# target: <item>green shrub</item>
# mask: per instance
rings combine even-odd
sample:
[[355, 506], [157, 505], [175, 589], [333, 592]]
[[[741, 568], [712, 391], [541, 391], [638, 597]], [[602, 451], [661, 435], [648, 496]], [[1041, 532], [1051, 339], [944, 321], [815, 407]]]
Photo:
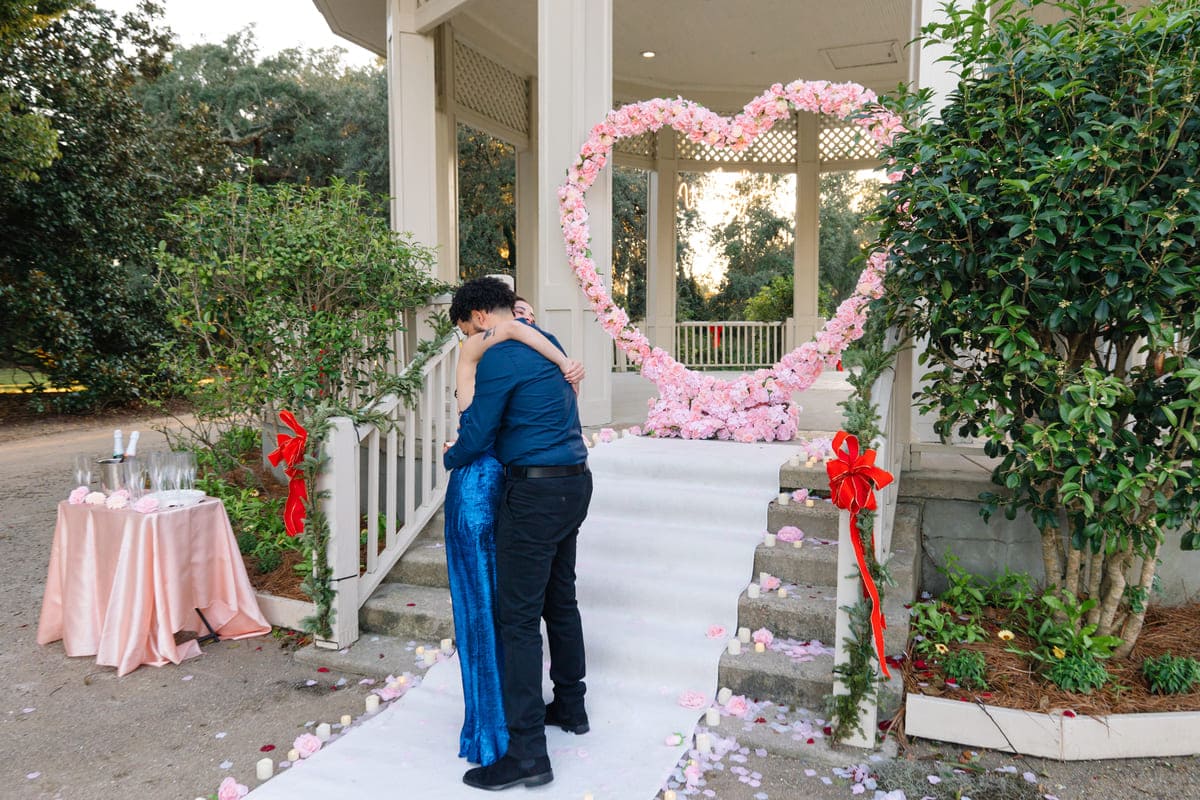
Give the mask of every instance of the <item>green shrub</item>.
[[1071, 692], [1089, 694], [1095, 689], [1102, 687], [1109, 681], [1110, 676], [1104, 665], [1094, 656], [1089, 653], [1065, 655], [1061, 658], [1050, 658], [1045, 673], [1046, 678], [1061, 689]]
[[986, 658], [982, 652], [971, 650], [957, 650], [940, 659], [940, 664], [947, 677], [953, 679], [960, 687], [968, 689], [986, 689], [987, 685], [985, 678], [987, 669]]
[[985, 583], [982, 579], [968, 572], [961, 567], [956, 556], [948, 553], [945, 559], [945, 566], [939, 569], [948, 580], [948, 587], [939, 598], [957, 614], [975, 616], [981, 611], [986, 602], [983, 590]]
[[945, 18], [922, 29], [926, 44], [941, 43], [961, 79], [938, 114], [930, 113], [929, 96], [901, 91], [885, 101], [903, 116], [907, 127], [881, 155], [901, 178], [886, 189], [880, 243], [892, 253], [881, 304], [890, 321], [927, 343], [917, 404], [938, 414], [938, 433], [979, 436], [996, 464], [986, 512], [1028, 513], [1041, 533], [1046, 584], [1079, 595], [1088, 587], [1087, 573], [1105, 576], [1096, 594], [1095, 633], [1121, 637], [1120, 656], [1128, 653], [1144, 624], [1144, 602], [1155, 570], [1141, 570], [1127, 594], [1125, 580], [1108, 580], [1133, 562], [1154, 565], [1165, 531], [1181, 531], [1185, 550], [1200, 544], [1200, 417], [1200, 115], [1200, 1], [1162, 0], [1132, 11], [1107, 0], [1004, 2], [948, 5]]
[[916, 603], [912, 608], [910, 630], [914, 637], [914, 649], [919, 653], [928, 655], [955, 644], [976, 642], [986, 638], [986, 632], [974, 619], [960, 620], [953, 611], [943, 610], [937, 602]]
[[1142, 665], [1142, 671], [1152, 693], [1159, 694], [1182, 694], [1190, 692], [1200, 678], [1200, 661], [1189, 657], [1176, 657], [1168, 653], [1156, 657], [1146, 658]]

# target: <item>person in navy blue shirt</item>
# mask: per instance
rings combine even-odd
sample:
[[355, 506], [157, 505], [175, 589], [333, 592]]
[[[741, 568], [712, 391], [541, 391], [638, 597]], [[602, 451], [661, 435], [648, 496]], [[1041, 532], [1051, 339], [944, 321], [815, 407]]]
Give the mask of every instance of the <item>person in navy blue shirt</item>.
[[[542, 785], [554, 780], [543, 730], [548, 723], [580, 735], [589, 729], [584, 703], [585, 652], [575, 589], [576, 540], [592, 495], [592, 478], [587, 466], [575, 391], [556, 366], [522, 343], [508, 339], [487, 349], [476, 369], [474, 398], [460, 428], [457, 441], [444, 454], [444, 465], [451, 470], [471, 463], [492, 448], [505, 469], [505, 483], [496, 520], [497, 625], [504, 651], [502, 688], [510, 741], [506, 755], [491, 765], [470, 770], [462, 778], [467, 785], [490, 790]], [[491, 277], [465, 282], [455, 294], [449, 313], [453, 322], [466, 334], [485, 332], [512, 318], [515, 295], [504, 283]], [[555, 700], [547, 705], [542, 697], [542, 618], [546, 623]], [[542, 331], [561, 350], [558, 340]]]

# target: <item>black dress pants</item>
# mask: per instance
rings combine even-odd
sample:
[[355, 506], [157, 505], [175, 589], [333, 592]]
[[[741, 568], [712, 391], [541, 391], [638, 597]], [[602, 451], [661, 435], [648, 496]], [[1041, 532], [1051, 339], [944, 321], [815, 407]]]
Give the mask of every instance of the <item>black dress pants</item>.
[[585, 518], [592, 493], [592, 474], [586, 471], [577, 475], [547, 478], [525, 478], [507, 477], [497, 519], [496, 538], [497, 592], [497, 624], [503, 646], [503, 693], [510, 738], [508, 754], [522, 760], [547, 756], [542, 685], [543, 654], [540, 621], [546, 622], [555, 697], [566, 714], [583, 711], [585, 660], [582, 628], [575, 593], [576, 534]]

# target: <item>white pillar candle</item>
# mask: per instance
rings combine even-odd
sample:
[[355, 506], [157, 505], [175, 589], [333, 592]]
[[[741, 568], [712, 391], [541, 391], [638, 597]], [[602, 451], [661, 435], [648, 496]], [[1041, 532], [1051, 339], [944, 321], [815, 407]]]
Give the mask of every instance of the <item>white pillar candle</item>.
[[793, 455], [789, 460], [789, 466], [796, 468], [800, 467], [802, 461], [800, 455]]
[[736, 656], [741, 654], [741, 643], [736, 639], [731, 639], [727, 645], [727, 650], [728, 654]]
[[803, 544], [803, 540], [798, 539], [793, 541], [793, 548], [798, 549], [802, 548]]
[[701, 753], [708, 753], [711, 748], [711, 740], [709, 735], [705, 733], [698, 733], [695, 738], [695, 743], [696, 749]]
[[332, 733], [330, 724], [323, 722], [316, 726], [315, 735], [323, 742], [327, 742], [331, 737]]
[[666, 790], [663, 794], [663, 800], [677, 800], [677, 793], [673, 790]]
[[297, 762], [300, 758], [298, 750], [293, 748], [288, 751], [287, 758], [288, 761], [293, 763]]
[[351, 725], [353, 720], [352, 716], [348, 714], [341, 716], [340, 722], [343, 728], [347, 727]]
[[740, 642], [743, 643], [749, 643], [751, 639], [751, 630], [747, 627], [739, 627], [737, 635]]
[[271, 758], [262, 758], [256, 764], [256, 776], [259, 781], [264, 781], [272, 777], [273, 773], [274, 765]]
[[594, 432], [592, 436], [593, 444], [598, 445], [600, 442], [601, 437], [599, 432]]
[[760, 594], [760, 589], [758, 584], [752, 583], [748, 586], [747, 592], [747, 596], [751, 599], [757, 599]]
[[759, 585], [765, 584], [770, 577], [769, 573], [765, 572], [760, 572], [759, 579]]
[[781, 586], [778, 590], [778, 597], [782, 599], [787, 598], [788, 594], [786, 587]]
[[789, 493], [783, 492], [778, 493], [777, 501], [778, 505], [787, 505], [790, 499]]
[[720, 722], [720, 712], [715, 708], [710, 707], [706, 712], [705, 719], [705, 724], [711, 728], [718, 726]]
[[764, 542], [765, 546], [770, 547], [776, 547], [776, 534], [768, 532], [764, 534]]
[[811, 499], [806, 499], [805, 502], [805, 506], [808, 507], [814, 507], [814, 501]]
[[732, 690], [727, 687], [722, 687], [717, 694], [717, 702], [724, 707], [733, 696]]
[[436, 649], [425, 650], [423, 657], [423, 666], [430, 667], [437, 662], [438, 650]]
[[365, 705], [365, 709], [367, 713], [374, 713], [380, 708], [380, 697], [375, 694], [370, 694], [366, 696]]
[[441, 640], [441, 650], [448, 654], [452, 651], [453, 646], [453, 642], [450, 638], [446, 638]]
[[765, 644], [762, 642], [756, 642], [754, 649], [756, 653], [761, 653], [765, 652]]

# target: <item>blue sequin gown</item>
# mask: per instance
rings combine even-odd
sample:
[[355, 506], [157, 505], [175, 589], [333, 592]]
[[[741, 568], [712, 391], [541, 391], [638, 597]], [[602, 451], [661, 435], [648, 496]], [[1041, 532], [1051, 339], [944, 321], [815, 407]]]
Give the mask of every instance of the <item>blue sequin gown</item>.
[[508, 735], [501, 688], [501, 648], [494, 621], [496, 571], [495, 558], [495, 521], [504, 481], [503, 468], [490, 451], [467, 466], [453, 470], [448, 484], [445, 502], [445, 544], [456, 637], [461, 669], [465, 706], [465, 718], [460, 737], [460, 755], [470, 762], [486, 766], [495, 762], [508, 750]]

